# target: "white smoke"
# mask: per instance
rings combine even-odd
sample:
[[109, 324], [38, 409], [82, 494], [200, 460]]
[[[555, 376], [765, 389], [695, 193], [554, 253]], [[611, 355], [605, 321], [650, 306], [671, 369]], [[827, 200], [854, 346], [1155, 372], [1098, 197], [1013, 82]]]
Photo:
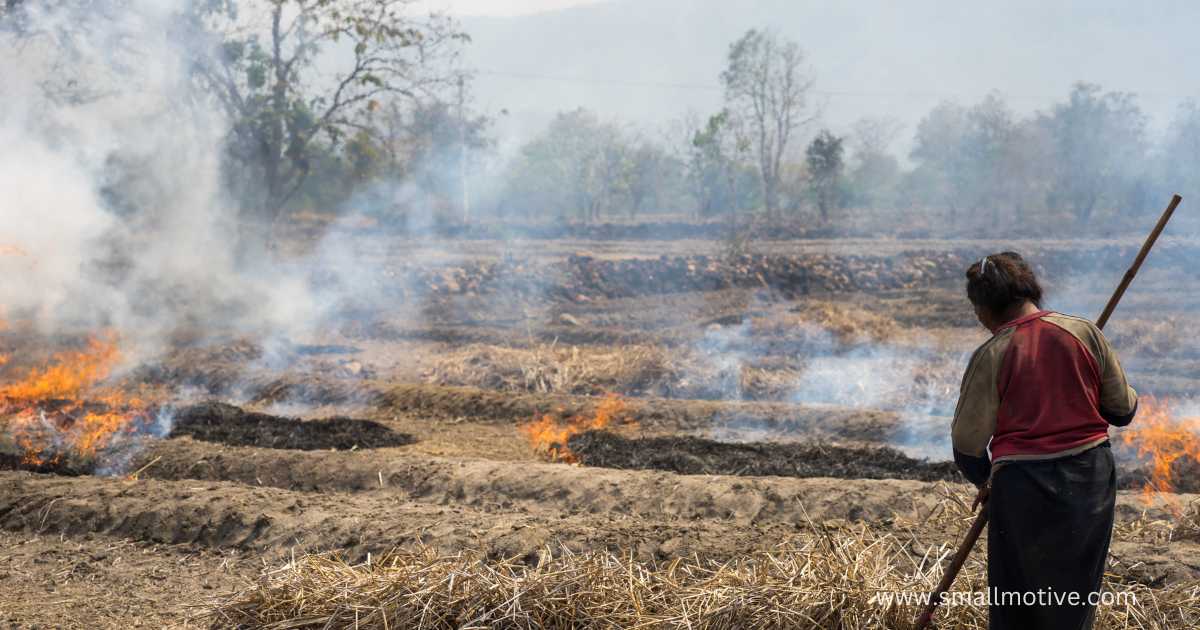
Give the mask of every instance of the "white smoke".
[[[941, 460], [949, 457], [949, 423], [958, 395], [959, 381], [970, 351], [951, 349], [931, 335], [922, 335], [897, 343], [868, 339], [844, 339], [815, 323], [804, 323], [789, 331], [788, 351], [800, 365], [786, 399], [795, 404], [895, 412], [900, 423], [894, 431], [876, 437], [914, 456]], [[704, 332], [693, 353], [692, 369], [697, 374], [719, 374], [717, 397], [726, 400], [746, 400], [754, 396], [741, 388], [741, 373], [775, 352], [766, 340], [756, 339], [749, 321], [733, 326], [714, 326]], [[716, 437], [767, 440], [783, 437], [769, 427], [730, 419]], [[731, 427], [737, 430], [731, 434], [723, 432]]]
[[221, 195], [221, 149], [229, 123], [196, 88], [188, 72], [196, 54], [207, 49], [201, 33], [190, 31], [178, 13], [179, 3], [150, 0], [115, 0], [98, 4], [65, 2], [48, 9], [31, 8], [20, 33], [0, 31], [0, 191], [0, 244], [24, 254], [0, 256], [0, 300], [14, 316], [30, 317], [43, 331], [111, 328], [147, 352], [178, 330], [202, 323], [290, 331], [302, 322], [311, 300], [301, 277], [279, 273], [264, 262], [256, 270], [237, 265], [238, 211]]

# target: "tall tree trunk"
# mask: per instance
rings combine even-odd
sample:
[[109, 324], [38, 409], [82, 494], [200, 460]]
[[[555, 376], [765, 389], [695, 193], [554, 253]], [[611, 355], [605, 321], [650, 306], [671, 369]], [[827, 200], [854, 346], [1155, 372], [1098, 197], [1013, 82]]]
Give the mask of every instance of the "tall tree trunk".
[[282, 53], [282, 34], [281, 30], [282, 4], [276, 2], [272, 14], [272, 63], [275, 81], [272, 87], [270, 120], [264, 151], [264, 166], [267, 191], [266, 202], [266, 218], [269, 225], [273, 225], [282, 211], [282, 198], [284, 189], [283, 170], [284, 116], [287, 110], [287, 79]]
[[779, 219], [778, 196], [778, 183], [776, 175], [764, 173], [763, 182], [764, 206], [768, 220], [775, 221]]

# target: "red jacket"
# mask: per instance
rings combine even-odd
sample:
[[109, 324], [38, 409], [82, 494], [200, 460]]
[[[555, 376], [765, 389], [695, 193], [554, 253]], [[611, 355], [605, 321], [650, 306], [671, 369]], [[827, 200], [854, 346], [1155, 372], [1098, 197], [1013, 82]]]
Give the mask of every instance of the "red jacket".
[[1107, 440], [1109, 423], [1119, 424], [1136, 409], [1136, 393], [1129, 385], [1114, 351], [1097, 327], [1089, 321], [1045, 310], [1003, 325], [972, 357], [964, 378], [951, 431], [956, 452], [972, 457], [986, 456], [989, 445], [993, 462], [1058, 458], [1082, 452]]

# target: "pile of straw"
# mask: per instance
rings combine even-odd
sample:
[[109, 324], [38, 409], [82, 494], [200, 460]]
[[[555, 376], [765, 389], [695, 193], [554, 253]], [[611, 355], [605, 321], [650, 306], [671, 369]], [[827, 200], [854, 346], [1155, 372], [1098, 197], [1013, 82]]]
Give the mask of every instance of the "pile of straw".
[[784, 400], [792, 393], [799, 378], [799, 372], [786, 366], [761, 366], [734, 362], [728, 365], [714, 363], [685, 351], [647, 344], [606, 347], [563, 347], [550, 344], [528, 348], [511, 348], [489, 345], [475, 344], [439, 355], [423, 373], [424, 380], [430, 384], [538, 393], [648, 395], [703, 399], [726, 398], [761, 400]]
[[[472, 554], [440, 555], [432, 551], [398, 553], [353, 567], [331, 556], [312, 556], [291, 563], [208, 612], [214, 627], [412, 629], [491, 628], [622, 628], [757, 629], [910, 628], [919, 605], [885, 602], [880, 593], [930, 591], [940, 574], [940, 564], [953, 549], [950, 543], [918, 553], [916, 540], [904, 535], [876, 532], [862, 525], [818, 526], [778, 551], [758, 553], [724, 564], [695, 558], [650, 565], [607, 553], [545, 553], [538, 565], [488, 560]], [[1200, 626], [1200, 602], [1191, 583], [1153, 589], [1140, 585], [1109, 584], [1111, 589], [1135, 592], [1137, 604], [1100, 607], [1097, 628], [1158, 629]], [[987, 627], [986, 609], [975, 605], [943, 607], [936, 616], [941, 628], [982, 629]], [[963, 590], [982, 591], [985, 582], [981, 548], [968, 563], [955, 586]]]
[[464, 386], [544, 393], [561, 393], [592, 395], [614, 392], [636, 394], [657, 390], [663, 382], [673, 380], [679, 368], [672, 353], [665, 348], [652, 345], [633, 345], [598, 348], [590, 347], [566, 347], [548, 344], [527, 348], [510, 348], [490, 345], [474, 344], [441, 355], [424, 373], [425, 380], [433, 384]]
[[830, 333], [838, 342], [846, 344], [882, 342], [892, 340], [901, 334], [901, 328], [894, 319], [877, 314], [857, 305], [827, 301], [809, 300], [801, 303], [787, 312], [752, 318], [751, 323], [752, 333], [756, 336], [783, 336], [796, 335], [798, 331], [813, 327]]

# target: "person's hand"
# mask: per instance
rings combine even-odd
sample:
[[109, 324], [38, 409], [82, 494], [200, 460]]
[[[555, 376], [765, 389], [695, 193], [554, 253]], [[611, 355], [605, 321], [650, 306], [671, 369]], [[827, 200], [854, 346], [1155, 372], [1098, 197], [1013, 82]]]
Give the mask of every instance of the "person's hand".
[[978, 487], [978, 491], [971, 508], [971, 512], [975, 512], [977, 508], [986, 503], [990, 495], [990, 482], [986, 482]]

